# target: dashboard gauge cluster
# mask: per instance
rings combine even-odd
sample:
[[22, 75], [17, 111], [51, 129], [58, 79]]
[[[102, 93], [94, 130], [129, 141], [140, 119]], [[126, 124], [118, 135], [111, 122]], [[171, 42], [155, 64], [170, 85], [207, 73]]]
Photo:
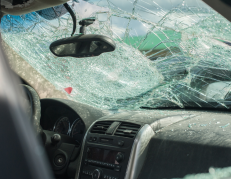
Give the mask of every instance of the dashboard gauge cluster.
[[85, 125], [81, 119], [79, 118], [78, 118], [71, 123], [68, 117], [60, 117], [55, 123], [53, 129], [53, 131], [61, 134], [68, 135], [74, 138], [79, 145], [81, 144], [83, 137], [85, 129]]
[[62, 134], [68, 134], [70, 127], [70, 122], [68, 118], [66, 117], [63, 117], [59, 118], [56, 122], [54, 126], [54, 132], [56, 132]]

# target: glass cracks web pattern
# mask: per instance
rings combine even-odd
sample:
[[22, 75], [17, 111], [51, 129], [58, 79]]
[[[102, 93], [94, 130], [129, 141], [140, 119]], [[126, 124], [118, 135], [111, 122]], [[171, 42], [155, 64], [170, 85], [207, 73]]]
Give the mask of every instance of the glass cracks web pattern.
[[3, 39], [21, 56], [59, 90], [65, 92], [65, 88], [72, 87], [72, 92], [67, 94], [70, 99], [105, 109], [116, 109], [121, 108], [136, 109], [142, 106], [151, 107], [161, 107], [176, 106], [185, 107], [189, 106], [204, 107], [216, 107], [220, 106], [228, 108], [229, 96], [231, 85], [231, 58], [230, 54], [231, 28], [230, 22], [206, 5], [199, 1], [179, 1], [175, 4], [170, 0], [166, 3], [162, 1], [122, 0], [91, 0], [87, 1], [69, 2], [76, 14], [78, 21], [87, 17], [95, 17], [97, 21], [87, 29], [87, 34], [102, 34], [113, 38], [117, 46], [116, 50], [111, 53], [105, 53], [97, 57], [87, 58], [60, 58], [53, 56], [49, 50], [50, 43], [58, 39], [70, 36], [72, 29], [72, 20], [69, 13], [64, 13], [62, 6], [53, 7], [51, 15], [41, 11], [19, 16], [7, 15], [2, 19], [1, 28]]

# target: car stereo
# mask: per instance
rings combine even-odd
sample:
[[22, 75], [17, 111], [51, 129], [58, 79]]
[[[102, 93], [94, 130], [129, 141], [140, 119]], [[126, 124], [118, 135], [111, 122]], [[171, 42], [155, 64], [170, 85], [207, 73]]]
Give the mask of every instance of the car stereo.
[[87, 154], [86, 159], [89, 161], [93, 161], [101, 163], [115, 164], [119, 164], [120, 160], [121, 162], [121, 157], [119, 157], [124, 155], [120, 152], [111, 150], [107, 150], [99, 148], [92, 147], [88, 147], [87, 150]]
[[[132, 123], [107, 120], [102, 121], [96, 121], [88, 130], [85, 136], [81, 152], [81, 163], [80, 167], [78, 171], [78, 179], [116, 179], [133, 178], [137, 176], [142, 166], [144, 160], [143, 159], [146, 153], [147, 147], [141, 148], [140, 142], [143, 142], [144, 139], [150, 139], [153, 134], [146, 133], [146, 131], [140, 134], [139, 132], [142, 127], [142, 125]], [[148, 131], [154, 131], [148, 126], [144, 126], [148, 128]], [[141, 141], [140, 138], [141, 134], [143, 136]], [[138, 135], [138, 138], [135, 137]]]
[[[81, 172], [79, 178], [82, 179], [120, 179], [124, 178], [124, 177], [128, 163], [129, 158], [131, 149], [133, 142], [134, 139], [123, 139], [124, 145], [125, 146], [120, 146], [116, 147], [109, 143], [106, 144], [100, 141], [102, 135], [98, 134], [94, 134], [88, 133], [87, 139], [86, 140], [83, 154], [82, 159]], [[108, 140], [111, 139], [115, 142], [115, 141], [120, 142], [121, 138], [122, 137], [109, 136], [111, 137], [107, 136]], [[92, 137], [96, 138], [94, 139], [96, 140], [91, 140]]]

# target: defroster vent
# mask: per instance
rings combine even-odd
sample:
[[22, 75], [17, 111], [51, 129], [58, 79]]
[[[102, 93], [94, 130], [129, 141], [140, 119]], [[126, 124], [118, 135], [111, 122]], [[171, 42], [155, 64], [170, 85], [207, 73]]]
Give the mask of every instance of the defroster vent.
[[137, 124], [132, 123], [122, 122], [114, 134], [114, 135], [119, 136], [132, 138], [135, 137], [141, 126]]
[[110, 125], [115, 121], [98, 121], [100, 122], [96, 122], [91, 130], [91, 133], [105, 134]]

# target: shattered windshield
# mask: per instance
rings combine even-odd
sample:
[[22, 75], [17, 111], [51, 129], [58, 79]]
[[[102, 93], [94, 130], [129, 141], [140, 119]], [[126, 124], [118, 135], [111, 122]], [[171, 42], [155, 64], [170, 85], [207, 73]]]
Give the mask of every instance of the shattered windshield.
[[115, 41], [117, 49], [113, 52], [104, 53], [97, 57], [84, 58], [56, 57], [49, 51], [49, 46], [53, 41], [70, 36], [73, 24], [71, 16], [62, 5], [19, 16], [7, 15], [2, 18], [1, 29], [3, 40], [18, 54], [58, 90], [64, 92], [69, 99], [104, 109], [117, 109], [121, 108], [136, 109], [143, 107], [157, 108], [164, 107], [214, 107], [229, 108], [231, 81], [231, 41], [231, 26], [229, 21], [201, 1], [197, 0], [153, 0], [81, 0], [68, 2], [75, 13], [77, 18], [77, 35], [80, 27], [78, 23], [81, 19], [92, 17], [96, 18], [95, 22], [87, 28], [87, 34], [96, 34], [107, 35]]

